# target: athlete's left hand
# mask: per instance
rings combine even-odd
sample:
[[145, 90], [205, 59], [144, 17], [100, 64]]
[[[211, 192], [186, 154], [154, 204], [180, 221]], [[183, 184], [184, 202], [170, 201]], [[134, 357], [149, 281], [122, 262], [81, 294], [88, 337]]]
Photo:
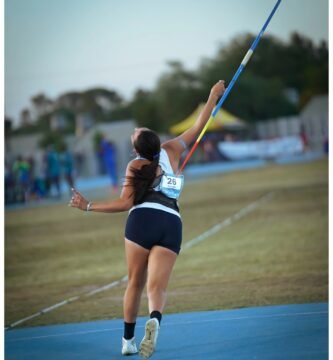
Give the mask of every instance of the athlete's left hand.
[[72, 197], [68, 205], [69, 206], [82, 210], [86, 211], [87, 209], [88, 202], [76, 189], [72, 188]]

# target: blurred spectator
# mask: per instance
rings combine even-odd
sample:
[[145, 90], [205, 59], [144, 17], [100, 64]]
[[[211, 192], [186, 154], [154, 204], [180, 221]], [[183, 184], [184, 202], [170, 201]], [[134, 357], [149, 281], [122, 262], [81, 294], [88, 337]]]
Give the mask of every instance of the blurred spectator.
[[5, 162], [5, 204], [8, 204], [16, 202], [15, 189], [15, 181], [11, 166], [10, 165], [6, 159]]
[[219, 161], [220, 159], [220, 157], [216, 145], [212, 139], [207, 139], [203, 144], [204, 158], [205, 162], [210, 162]]
[[109, 141], [104, 138], [102, 138], [101, 142], [101, 146], [100, 146], [103, 158], [104, 165], [108, 175], [110, 176], [112, 188], [115, 193], [118, 189], [117, 169], [116, 162], [116, 148], [114, 144], [110, 141]]
[[15, 185], [16, 197], [20, 198], [21, 197], [23, 202], [27, 201], [29, 200], [30, 190], [30, 165], [28, 161], [24, 160], [22, 156], [18, 156], [13, 165], [13, 174], [15, 181]]
[[64, 176], [65, 179], [69, 187], [69, 192], [71, 196], [71, 190], [74, 186], [74, 160], [72, 155], [68, 149], [66, 145], [64, 145], [63, 150], [60, 155], [60, 160]]
[[76, 176], [81, 176], [83, 172], [85, 160], [85, 155], [81, 152], [78, 151], [74, 153], [74, 160], [75, 166]]
[[231, 134], [226, 134], [224, 140], [224, 141], [229, 142], [233, 142], [235, 140], [233, 135]]
[[46, 182], [47, 178], [47, 170], [45, 154], [42, 153], [44, 152], [38, 151], [35, 155], [34, 177], [34, 193], [37, 199], [40, 199], [46, 196], [47, 192], [47, 186]]
[[51, 194], [53, 185], [55, 185], [55, 186], [57, 193], [57, 197], [59, 198], [61, 197], [60, 182], [60, 167], [59, 154], [55, 151], [53, 146], [51, 145], [50, 145], [47, 152], [46, 156], [47, 168], [47, 183], [48, 193]]
[[102, 144], [103, 146], [103, 141], [101, 140], [98, 147], [96, 152], [98, 168], [98, 174], [103, 175], [107, 173], [106, 166], [105, 167], [105, 162], [104, 158], [103, 149]]
[[305, 152], [306, 151], [309, 149], [309, 142], [308, 137], [306, 132], [305, 127], [306, 126], [302, 125], [301, 126], [300, 136], [303, 144], [303, 148]]

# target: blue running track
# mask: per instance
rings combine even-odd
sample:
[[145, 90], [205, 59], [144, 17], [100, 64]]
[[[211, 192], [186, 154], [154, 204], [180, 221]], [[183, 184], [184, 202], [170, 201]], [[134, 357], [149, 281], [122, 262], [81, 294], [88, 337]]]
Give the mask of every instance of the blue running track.
[[[158, 347], [152, 359], [161, 360], [217, 360], [278, 360], [315, 360], [328, 359], [328, 306], [326, 302], [317, 304], [285, 305], [229, 310], [164, 315], [158, 343]], [[121, 340], [123, 328], [121, 320], [110, 320], [75, 324], [57, 325], [10, 330], [5, 333], [5, 360], [101, 360], [124, 359], [120, 352]], [[146, 318], [140, 318], [137, 323], [136, 336], [138, 344], [143, 335]], [[139, 355], [134, 355], [130, 359], [139, 359]]]

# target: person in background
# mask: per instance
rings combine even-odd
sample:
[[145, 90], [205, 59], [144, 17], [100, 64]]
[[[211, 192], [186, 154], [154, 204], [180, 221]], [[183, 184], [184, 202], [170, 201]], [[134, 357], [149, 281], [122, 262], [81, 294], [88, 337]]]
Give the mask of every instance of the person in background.
[[57, 197], [59, 198], [61, 197], [60, 180], [60, 166], [59, 155], [55, 150], [53, 145], [49, 145], [47, 153], [46, 155], [47, 173], [47, 178], [49, 193], [53, 192], [52, 191], [52, 186], [54, 185], [56, 189], [57, 193]]
[[5, 169], [4, 167], [5, 173], [5, 204], [10, 204], [15, 202], [15, 181], [13, 172], [9, 162], [5, 158]]
[[301, 127], [300, 135], [299, 135], [302, 141], [303, 146], [303, 150], [304, 152], [308, 150], [309, 150], [309, 141], [305, 128], [304, 124], [302, 124]]
[[27, 202], [29, 200], [30, 196], [30, 166], [29, 162], [24, 159], [20, 154], [15, 161], [13, 165], [13, 172], [15, 180], [16, 186], [16, 192], [19, 198], [20, 197], [21, 197], [23, 202]]
[[63, 174], [64, 174], [65, 181], [66, 181], [69, 187], [69, 192], [71, 192], [71, 190], [74, 186], [74, 161], [73, 157], [71, 153], [66, 145], [64, 145], [62, 151], [60, 155], [60, 160]]
[[39, 150], [35, 153], [34, 160], [35, 164], [34, 169], [34, 192], [37, 199], [38, 200], [39, 200], [45, 197], [47, 193], [46, 183], [47, 177], [47, 170], [46, 165], [45, 156], [43, 152]]
[[104, 138], [102, 138], [100, 147], [103, 158], [104, 165], [108, 175], [109, 175], [113, 192], [117, 192], [118, 190], [117, 164], [116, 161], [116, 148], [113, 142], [110, 141]]

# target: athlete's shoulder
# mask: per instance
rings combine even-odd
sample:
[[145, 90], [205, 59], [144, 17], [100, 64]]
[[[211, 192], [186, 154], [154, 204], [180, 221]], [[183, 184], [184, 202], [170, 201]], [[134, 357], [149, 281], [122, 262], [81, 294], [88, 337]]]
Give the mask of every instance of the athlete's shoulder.
[[149, 162], [148, 160], [144, 159], [132, 159], [128, 164], [128, 166], [126, 167], [131, 168], [140, 169], [143, 165]]

